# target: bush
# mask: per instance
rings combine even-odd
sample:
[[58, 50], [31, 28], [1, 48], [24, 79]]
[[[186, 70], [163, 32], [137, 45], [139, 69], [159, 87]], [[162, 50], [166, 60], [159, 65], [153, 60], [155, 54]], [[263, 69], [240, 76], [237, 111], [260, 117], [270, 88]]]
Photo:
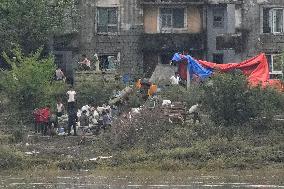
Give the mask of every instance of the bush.
[[31, 115], [31, 111], [37, 108], [42, 107], [47, 105], [51, 105], [56, 103], [56, 97], [61, 96], [66, 93], [66, 87], [63, 83], [53, 82], [56, 65], [54, 63], [54, 56], [42, 57], [42, 49], [40, 49], [36, 52], [27, 56], [22, 53], [21, 49], [17, 48], [13, 50], [12, 49], [11, 54], [16, 58], [11, 58], [5, 53], [2, 54], [8, 64], [10, 64], [11, 68], [10, 70], [1, 71], [0, 87], [9, 99], [9, 109], [5, 110], [10, 113], [13, 112], [13, 116], [9, 116], [15, 119], [25, 118], [27, 120], [32, 120], [26, 115]]
[[101, 82], [97, 82], [94, 80], [90, 81], [87, 81], [75, 87], [75, 89], [78, 93], [77, 98], [78, 105], [81, 106], [92, 103], [94, 103], [97, 105], [107, 104], [109, 100], [113, 95], [113, 91], [114, 89], [119, 90], [123, 89], [121, 88], [123, 87], [116, 83]]
[[24, 155], [20, 152], [14, 149], [9, 147], [1, 146], [0, 149], [0, 168], [1, 170], [5, 170], [13, 168], [19, 169], [23, 168], [24, 162]]
[[36, 53], [26, 56], [24, 55], [19, 48], [12, 50], [12, 54], [17, 58], [9, 58], [7, 54], [4, 53], [3, 56], [7, 62], [11, 65], [12, 69], [7, 71], [1, 72], [6, 76], [0, 81], [5, 91], [13, 101], [17, 107], [21, 110], [33, 109], [42, 105], [43, 102], [46, 97], [46, 90], [48, 90], [53, 83], [51, 82], [53, 79], [55, 69], [54, 58], [50, 56], [46, 58], [41, 58], [41, 54], [42, 50], [40, 48]]
[[270, 121], [275, 113], [279, 113], [283, 112], [284, 108], [283, 103], [283, 95], [276, 91], [272, 89], [268, 88], [264, 89], [260, 87], [254, 87], [250, 88], [245, 77], [245, 76], [236, 73], [228, 74], [219, 73], [219, 74], [215, 76], [201, 87], [204, 91], [202, 94], [202, 101], [203, 109], [207, 111], [213, 121], [218, 124], [223, 124], [227, 126], [238, 125], [238, 126], [242, 125], [252, 119], [258, 119], [262, 120], [264, 118]]

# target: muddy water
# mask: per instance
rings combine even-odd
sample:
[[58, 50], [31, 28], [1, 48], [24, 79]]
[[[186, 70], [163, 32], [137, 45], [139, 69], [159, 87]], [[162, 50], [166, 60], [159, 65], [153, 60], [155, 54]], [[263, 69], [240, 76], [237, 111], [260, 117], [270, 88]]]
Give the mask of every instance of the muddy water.
[[128, 171], [88, 171], [74, 172], [40, 171], [25, 173], [0, 173], [0, 188], [17, 188], [21, 189], [30, 188], [38, 188], [73, 189], [82, 188], [89, 189], [93, 188], [100, 189], [104, 189], [108, 188], [113, 189], [128, 188], [132, 189], [140, 188], [163, 189], [174, 188], [178, 189], [182, 188], [195, 189], [205, 189], [209, 188], [228, 189], [236, 189], [259, 188], [263, 189], [278, 188], [284, 188], [284, 171], [268, 171], [264, 170], [252, 171], [244, 171], [240, 172], [236, 171], [216, 172], [212, 172], [208, 173], [187, 171], [177, 172], [142, 171], [136, 171], [132, 172]]

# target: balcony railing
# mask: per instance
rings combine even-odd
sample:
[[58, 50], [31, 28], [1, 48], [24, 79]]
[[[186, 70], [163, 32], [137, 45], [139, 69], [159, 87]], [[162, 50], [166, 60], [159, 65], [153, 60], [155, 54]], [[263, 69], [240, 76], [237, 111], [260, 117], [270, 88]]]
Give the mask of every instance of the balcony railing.
[[203, 50], [204, 48], [205, 37], [204, 33], [192, 34], [188, 34], [182, 33], [184, 34], [143, 34], [141, 41], [143, 51], [172, 51], [180, 49], [195, 50]]

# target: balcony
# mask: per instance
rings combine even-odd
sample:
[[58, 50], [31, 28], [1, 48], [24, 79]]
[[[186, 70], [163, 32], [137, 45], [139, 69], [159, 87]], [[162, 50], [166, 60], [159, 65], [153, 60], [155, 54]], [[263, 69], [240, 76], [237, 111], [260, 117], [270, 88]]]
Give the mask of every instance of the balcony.
[[216, 38], [216, 49], [219, 50], [230, 50], [230, 49], [234, 50], [238, 53], [240, 53], [245, 49], [246, 43], [248, 36], [248, 31], [244, 29], [240, 29], [235, 33], [231, 33], [218, 35]]
[[162, 34], [158, 33], [160, 34], [144, 34], [141, 38], [142, 50], [145, 51], [156, 51], [160, 52], [175, 51], [185, 50], [186, 49], [192, 51], [196, 51], [203, 50], [204, 48], [204, 42], [205, 37], [204, 33], [192, 34], [185, 33], [177, 34], [168, 33], [166, 34]]

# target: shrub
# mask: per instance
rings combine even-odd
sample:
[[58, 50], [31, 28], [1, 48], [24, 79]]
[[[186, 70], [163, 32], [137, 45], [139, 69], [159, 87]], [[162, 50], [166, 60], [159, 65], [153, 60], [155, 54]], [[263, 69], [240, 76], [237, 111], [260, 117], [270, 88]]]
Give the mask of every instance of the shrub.
[[235, 73], [227, 74], [223, 74], [219, 73], [219, 74], [215, 76], [208, 82], [204, 85], [202, 87], [204, 91], [202, 94], [202, 101], [203, 109], [206, 110], [212, 120], [219, 124], [223, 124], [227, 126], [236, 125], [241, 125], [247, 122], [252, 119], [264, 119], [271, 120], [275, 113], [283, 112], [284, 109], [283, 104], [283, 97], [280, 93], [269, 88], [264, 89], [260, 87], [254, 87], [250, 88], [245, 77], [245, 76]]
[[3, 56], [7, 62], [11, 65], [12, 69], [7, 71], [2, 72], [5, 76], [2, 81], [0, 81], [5, 91], [13, 101], [19, 110], [33, 109], [42, 105], [43, 98], [45, 98], [46, 90], [52, 85], [52, 81], [55, 69], [54, 60], [52, 56], [45, 58], [41, 58], [41, 54], [42, 50], [40, 48], [36, 53], [26, 56], [24, 55], [18, 47], [11, 52], [16, 58], [10, 59], [7, 54], [4, 53]]
[[31, 115], [32, 110], [43, 106], [55, 104], [56, 100], [56, 97], [60, 96], [64, 94], [66, 90], [66, 86], [62, 83], [54, 82], [53, 80], [55, 69], [54, 56], [42, 57], [42, 49], [40, 49], [36, 52], [27, 56], [22, 53], [21, 49], [17, 48], [13, 50], [12, 49], [11, 54], [16, 58], [11, 58], [5, 53], [2, 54], [8, 64], [10, 64], [11, 68], [10, 70], [1, 71], [0, 87], [9, 99], [9, 109], [7, 109], [7, 112], [15, 114], [16, 115], [12, 116], [14, 119], [25, 118], [26, 120], [30, 120], [29, 116], [26, 115]]
[[97, 82], [94, 80], [90, 81], [87, 81], [75, 87], [75, 89], [78, 93], [77, 97], [77, 101], [79, 106], [85, 105], [91, 103], [95, 103], [96, 105], [100, 105], [108, 103], [109, 99], [112, 97], [114, 88], [115, 89], [120, 91], [122, 87], [119, 84], [115, 83], [101, 82]]
[[13, 168], [21, 169], [23, 167], [24, 163], [24, 155], [20, 152], [12, 148], [4, 147], [6, 146], [1, 146], [0, 149], [0, 168], [1, 170], [5, 170]]

